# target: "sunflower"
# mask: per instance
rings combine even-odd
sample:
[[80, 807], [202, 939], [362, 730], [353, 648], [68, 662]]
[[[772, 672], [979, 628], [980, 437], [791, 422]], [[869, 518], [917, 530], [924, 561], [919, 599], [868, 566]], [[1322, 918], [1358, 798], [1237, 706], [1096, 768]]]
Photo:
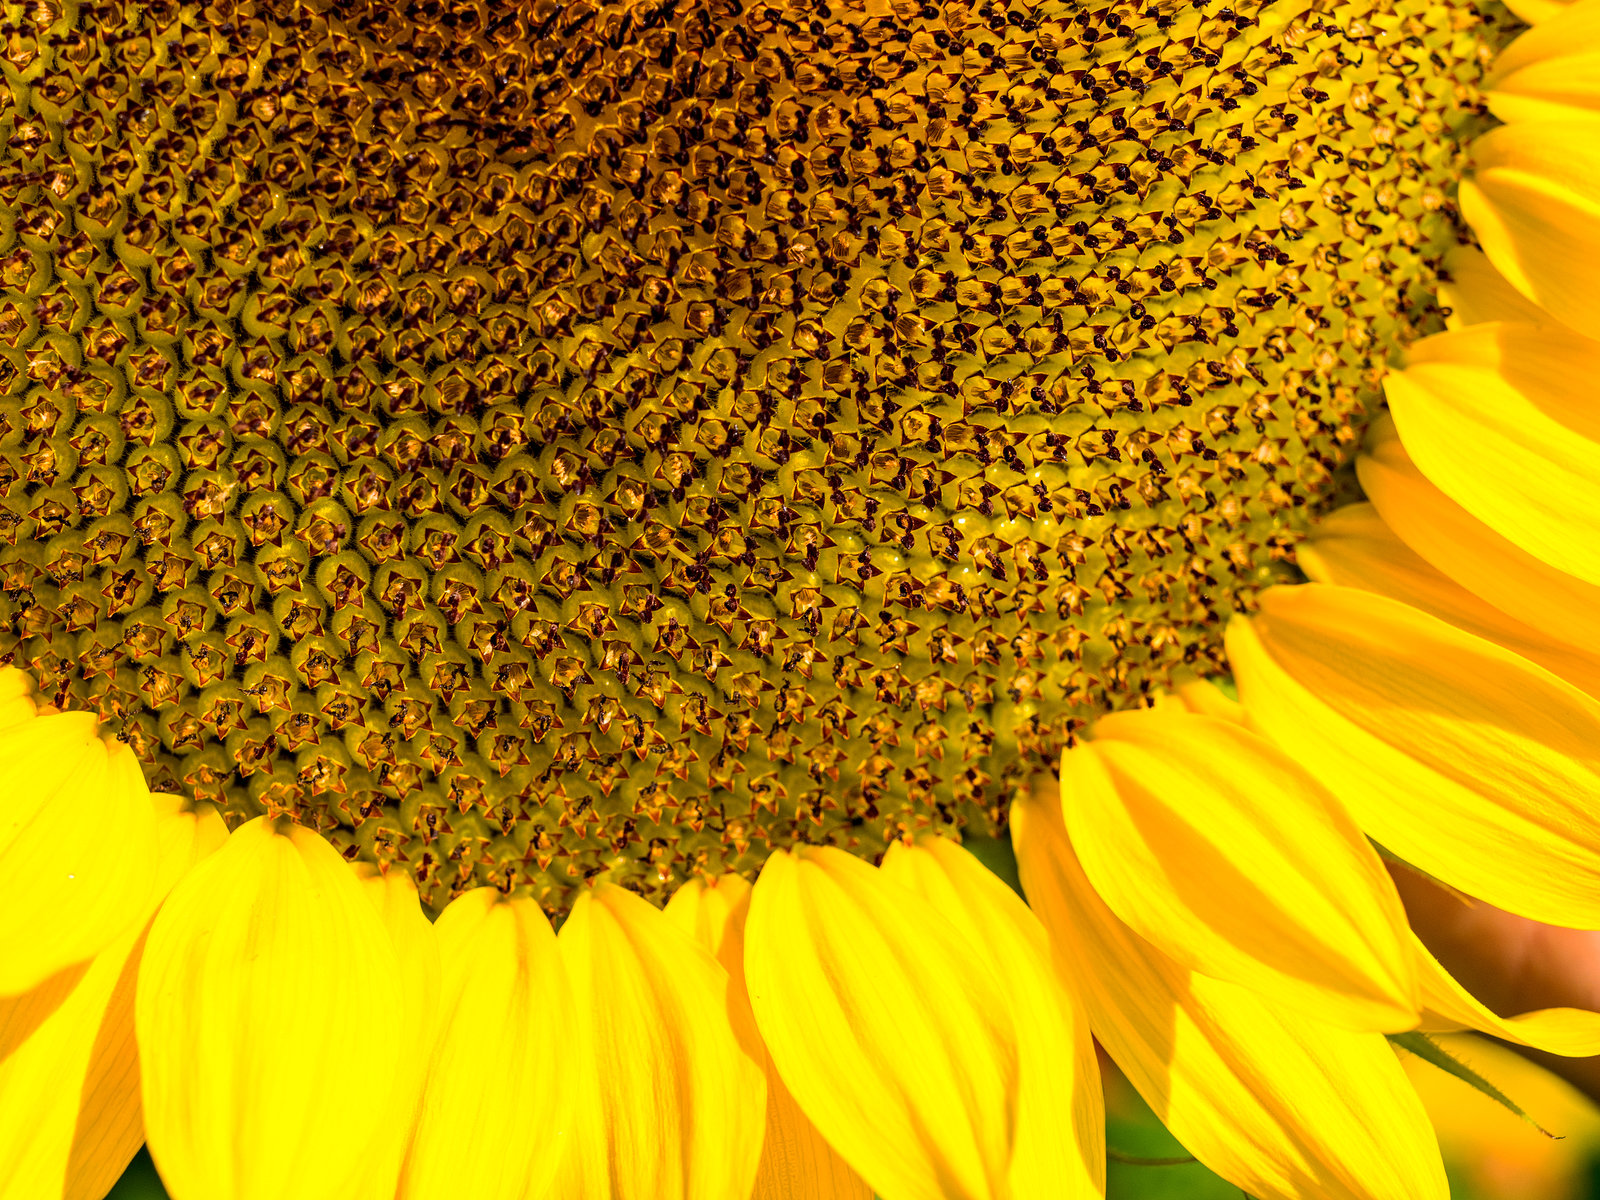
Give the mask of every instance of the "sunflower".
[[[1402, 900], [1425, 875], [1524, 919], [1573, 928], [1597, 923], [1596, 706], [1587, 646], [1593, 423], [1569, 391], [1595, 367], [1597, 4], [1538, 4], [1479, 92], [1504, 26], [1451, 5], [766, 5], [73, 6], [43, 0], [5, 31], [12, 86], [5, 306], [4, 612], [11, 663], [0, 676], [8, 900], [0, 933], [0, 1197], [102, 1197], [143, 1140], [175, 1200], [275, 1197], [1090, 1197], [1106, 1186], [1097, 1039], [1194, 1156], [1259, 1199], [1444, 1197], [1438, 1146], [1385, 1035], [1467, 1026], [1562, 1055], [1600, 1051], [1600, 1015], [1566, 1008], [1504, 1017], [1466, 991], [1411, 931]], [[1356, 471], [1367, 496], [1300, 537], [1364, 422], [1365, 396], [1405, 345]], [[955, 839], [1009, 826], [1026, 902]], [[1195, 676], [1228, 668], [1238, 701]], [[1475, 172], [1450, 199], [1469, 138]]]

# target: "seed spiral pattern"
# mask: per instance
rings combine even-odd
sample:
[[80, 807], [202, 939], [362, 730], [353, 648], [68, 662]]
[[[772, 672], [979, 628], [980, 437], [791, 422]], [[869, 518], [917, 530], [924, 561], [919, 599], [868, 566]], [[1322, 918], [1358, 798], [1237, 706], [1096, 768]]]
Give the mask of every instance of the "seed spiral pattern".
[[486, 882], [564, 909], [574, 883], [602, 872], [652, 895], [701, 870], [754, 869], [771, 845], [829, 840], [867, 854], [927, 824], [997, 827], [1010, 783], [1055, 756], [1082, 723], [1186, 672], [1216, 669], [1224, 617], [1292, 568], [1294, 540], [1334, 489], [1395, 347], [1439, 326], [1431, 298], [1440, 256], [1462, 236], [1449, 189], [1483, 115], [1474, 86], [1504, 31], [1465, 4], [1399, 0], [1203, 3], [634, 0], [62, 4], [38, 0], [0, 31], [0, 566], [0, 654], [39, 677], [46, 696], [114, 719], [163, 786], [221, 802], [231, 817], [290, 810], [347, 852], [412, 871], [429, 904]]

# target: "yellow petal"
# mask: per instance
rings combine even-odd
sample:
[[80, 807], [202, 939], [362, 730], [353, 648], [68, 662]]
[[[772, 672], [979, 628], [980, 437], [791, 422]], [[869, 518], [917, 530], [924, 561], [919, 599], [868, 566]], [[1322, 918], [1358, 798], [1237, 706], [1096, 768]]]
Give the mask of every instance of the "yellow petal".
[[1586, 53], [1600, 50], [1600, 4], [1593, 0], [1580, 0], [1562, 5], [1555, 18], [1544, 22], [1528, 22], [1540, 27], [1523, 32], [1496, 55], [1493, 67], [1495, 77], [1518, 70], [1535, 63], [1574, 54]]
[[1438, 290], [1440, 304], [1452, 310], [1447, 326], [1452, 330], [1469, 325], [1498, 321], [1520, 322], [1538, 325], [1553, 323], [1549, 314], [1519, 292], [1494, 267], [1479, 249], [1462, 246], [1448, 252], [1445, 259], [1446, 277], [1441, 279]]
[[1600, 928], [1600, 703], [1523, 658], [1394, 600], [1350, 588], [1310, 584], [1267, 590], [1256, 620], [1235, 619], [1227, 631], [1227, 647], [1242, 700], [1254, 725], [1274, 740], [1341, 800], [1374, 839], [1426, 873], [1509, 911], [1554, 925]]
[[384, 875], [368, 864], [359, 864], [355, 872], [394, 946], [402, 984], [401, 1031], [398, 1042], [386, 1050], [396, 1072], [390, 1112], [366, 1158], [367, 1169], [359, 1183], [360, 1194], [373, 1200], [395, 1200], [403, 1157], [407, 1153], [420, 1113], [422, 1090], [430, 1058], [423, 1050], [434, 1032], [440, 989], [440, 957], [434, 929], [421, 908], [416, 888], [410, 877], [396, 870]]
[[398, 1192], [400, 1200], [519, 1200], [547, 1195], [566, 1143], [572, 1109], [567, 1083], [579, 1069], [569, 1059], [570, 1031], [566, 986], [553, 932], [543, 912], [532, 899], [505, 900], [494, 888], [479, 888], [462, 894], [445, 909], [433, 927], [440, 959], [440, 982], [432, 1033], [421, 1045], [430, 1063], [415, 1131]]
[[1296, 553], [1302, 570], [1315, 582], [1361, 588], [1417, 608], [1473, 635], [1488, 639], [1541, 666], [1594, 696], [1600, 698], [1600, 653], [1581, 650], [1533, 629], [1475, 596], [1422, 559], [1398, 538], [1369, 503], [1345, 507], [1320, 521]]
[[1469, 514], [1423, 477], [1404, 450], [1386, 415], [1369, 430], [1369, 453], [1357, 461], [1357, 472], [1364, 490], [1383, 521], [1415, 552], [1439, 570], [1500, 611], [1564, 643], [1585, 649], [1597, 645], [1594, 612], [1600, 612], [1600, 588], [1540, 561]]
[[1189, 969], [1235, 982], [1325, 1020], [1354, 1029], [1397, 1031], [1414, 1028], [1419, 1014], [1404, 911], [1388, 873], [1353, 821], [1330, 795], [1275, 746], [1235, 722], [1164, 708], [1115, 714], [1095, 723], [1092, 740], [1066, 752], [1061, 767], [1061, 793], [1067, 829], [1085, 872], [1106, 904], [1137, 933]]
[[0, 730], [0, 904], [0, 996], [28, 991], [64, 968], [92, 957], [130, 927], [150, 900], [156, 874], [157, 839], [154, 810], [137, 761], [126, 745], [101, 741], [90, 714], [74, 713], [28, 717]]
[[1056, 795], [1021, 796], [1011, 808], [1012, 836], [1029, 902], [1050, 932], [1071, 985], [1083, 996], [1096, 1037], [1180, 1142], [1200, 1161], [1259, 1200], [1444, 1200], [1449, 1191], [1427, 1117], [1382, 1035], [1344, 1030], [1286, 1012], [1236, 985], [1190, 973], [1129, 930], [1099, 899], [1070, 848]]
[[1508, 0], [1507, 7], [1519, 18], [1532, 26], [1549, 20], [1565, 11], [1571, 6], [1572, 0]]
[[320, 836], [298, 826], [279, 831], [264, 817], [239, 828], [222, 848], [194, 868], [170, 894], [150, 930], [136, 988], [136, 1027], [143, 1074], [143, 1101], [149, 1149], [173, 1200], [341, 1200], [353, 1193], [399, 1081], [391, 1057], [401, 1032], [404, 997], [392, 942], [349, 865]]
[[[1208, 680], [1196, 680], [1178, 686], [1173, 694], [1185, 711], [1199, 715], [1208, 716], [1238, 724], [1246, 724], [1246, 718], [1242, 706], [1223, 692], [1216, 684]], [[1163, 699], [1158, 695], [1158, 703]]]
[[1572, 55], [1534, 64], [1498, 77], [1493, 87], [1486, 92], [1486, 99], [1493, 113], [1503, 121], [1510, 123], [1547, 120], [1600, 119], [1600, 53]]
[[1592, 264], [1600, 259], [1600, 138], [1595, 137], [1593, 120], [1528, 120], [1492, 130], [1474, 142], [1475, 175], [1459, 185], [1462, 212], [1492, 263], [1516, 288], [1570, 328], [1591, 338], [1600, 338], [1600, 297], [1593, 285]]
[[1499, 1038], [1565, 1056], [1582, 1058], [1600, 1054], [1600, 1013], [1574, 1008], [1549, 1008], [1507, 1017], [1499, 1016], [1476, 999], [1439, 962], [1418, 939], [1416, 943], [1424, 1000], [1429, 1016], [1428, 1026], [1448, 1030], [1471, 1028]]
[[175, 796], [153, 796], [160, 862], [155, 886], [129, 928], [89, 962], [67, 970], [24, 995], [0, 1000], [0, 1041], [8, 1050], [0, 1064], [0, 1200], [98, 1200], [108, 1192], [144, 1140], [139, 1100], [138, 1057], [133, 1034], [133, 990], [146, 930], [157, 905], [188, 868], [219, 846], [227, 834], [216, 812], [186, 813]]
[[851, 855], [832, 848], [803, 848], [770, 857], [754, 890], [746, 930], [745, 963], [751, 1001], [764, 1040], [789, 1091], [821, 1132], [885, 1200], [972, 1200], [1010, 1196], [1015, 1127], [1011, 1116], [1018, 1094], [1018, 1033], [1002, 982], [974, 967], [982, 951], [922, 898]]
[[750, 1194], [759, 1161], [765, 1117], [765, 1083], [759, 1065], [742, 1050], [728, 1016], [730, 977], [709, 951], [648, 902], [621, 888], [605, 885], [580, 896], [557, 941], [573, 989], [575, 1016], [569, 1054], [576, 1104], [570, 1144], [555, 1195], [576, 1200], [741, 1200]]
[[1600, 583], [1600, 439], [1600, 416], [1580, 381], [1600, 375], [1600, 346], [1557, 328], [1489, 323], [1427, 338], [1413, 347], [1405, 371], [1388, 375], [1384, 388], [1401, 441], [1422, 474], [1472, 515], [1537, 558], [1590, 583]]
[[787, 1091], [756, 1029], [747, 996], [743, 965], [743, 943], [751, 885], [739, 875], [727, 875], [712, 880], [692, 879], [676, 892], [664, 910], [667, 918], [713, 953], [730, 975], [729, 1017], [742, 1046], [761, 1065], [767, 1086], [766, 1120], [760, 1162], [750, 1200], [874, 1200], [871, 1189], [828, 1144]]
[[958, 929], [979, 953], [971, 967], [998, 979], [1014, 1013], [1018, 1067], [1014, 1144], [1008, 1179], [1010, 1196], [1099, 1197], [1105, 1190], [1103, 1093], [1086, 1012], [1055, 971], [1048, 933], [1015, 892], [959, 845], [942, 837], [925, 836], [913, 847], [894, 843], [884, 858], [883, 875], [909, 888]]
[[1600, 115], [1600, 5], [1593, 0], [1579, 0], [1537, 27], [1521, 35], [1496, 57], [1494, 75], [1488, 82], [1486, 97], [1496, 115], [1506, 122]]

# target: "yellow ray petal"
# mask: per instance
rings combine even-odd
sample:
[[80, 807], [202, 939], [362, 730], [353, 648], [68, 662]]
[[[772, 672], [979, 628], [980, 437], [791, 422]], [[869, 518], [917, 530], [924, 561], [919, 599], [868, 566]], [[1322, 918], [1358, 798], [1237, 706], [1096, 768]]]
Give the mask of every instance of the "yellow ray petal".
[[[98, 1200], [108, 1192], [144, 1140], [139, 1100], [138, 1058], [133, 1036], [133, 989], [148, 924], [159, 902], [190, 866], [219, 846], [227, 834], [215, 812], [185, 813], [175, 796], [153, 796], [159, 851], [157, 882], [129, 928], [88, 963], [71, 968], [27, 994], [0, 1000], [0, 1040], [12, 1048], [0, 1063], [0, 1200]], [[58, 983], [68, 985], [46, 1000]]]
[[1557, 925], [1600, 928], [1600, 703], [1523, 658], [1396, 601], [1357, 589], [1310, 584], [1267, 590], [1256, 620], [1234, 619], [1227, 632], [1228, 653], [1249, 719], [1336, 794], [1376, 840], [1432, 876], [1512, 912]]
[[1459, 584], [1504, 613], [1566, 644], [1589, 649], [1597, 644], [1593, 614], [1600, 610], [1600, 588], [1542, 562], [1470, 515], [1423, 477], [1404, 450], [1386, 415], [1369, 430], [1369, 453], [1357, 461], [1358, 476], [1371, 502], [1384, 521], [1412, 550]]
[[74, 713], [23, 718], [0, 731], [0, 778], [4, 799], [0, 803], [0, 996], [28, 991], [62, 969], [90, 958], [127, 930], [149, 901], [156, 874], [157, 836], [151, 800], [136, 759], [126, 745], [101, 741], [90, 714]]
[[1011, 1196], [1015, 1127], [1011, 1115], [1019, 1093], [1018, 1034], [1002, 981], [974, 967], [983, 951], [921, 897], [855, 857], [832, 848], [804, 848], [770, 857], [753, 894], [746, 930], [745, 963], [751, 1001], [764, 1039], [784, 1081], [812, 1122], [885, 1200], [976, 1200]]
[[[1223, 692], [1216, 684], [1209, 680], [1196, 680], [1178, 686], [1172, 695], [1182, 705], [1183, 710], [1197, 715], [1208, 716], [1238, 724], [1246, 724], [1246, 718], [1242, 706]], [[1162, 699], [1158, 696], [1158, 705]]]
[[1455, 248], [1446, 255], [1445, 266], [1448, 278], [1441, 280], [1438, 291], [1440, 304], [1452, 310], [1448, 323], [1451, 330], [1470, 325], [1498, 321], [1518, 322], [1538, 325], [1554, 323], [1549, 314], [1519, 292], [1494, 267], [1479, 249], [1464, 246]]
[[1581, 0], [1521, 36], [1496, 57], [1494, 76], [1487, 82], [1486, 97], [1494, 113], [1506, 122], [1600, 116], [1600, 4], [1594, 0]]
[[1207, 1166], [1260, 1200], [1443, 1200], [1449, 1192], [1427, 1118], [1382, 1035], [1347, 1031], [1282, 1011], [1242, 988], [1186, 971], [1122, 924], [1097, 896], [1072, 851], [1054, 793], [1021, 797], [1012, 808], [1012, 834], [1024, 886], [1085, 1003], [1097, 1038], [1183, 1145]]
[[553, 932], [538, 903], [527, 899], [507, 900], [491, 887], [467, 891], [447, 906], [433, 927], [440, 959], [440, 983], [431, 1036], [424, 1041], [429, 1064], [419, 1115], [398, 1194], [400, 1200], [444, 1200], [465, 1195], [477, 1200], [520, 1200], [547, 1195], [564, 1149], [572, 1107], [566, 1083], [577, 1069], [564, 1054], [569, 1048], [570, 1026], [565, 982]]
[[150, 930], [136, 987], [136, 1027], [143, 1074], [142, 1095], [149, 1149], [173, 1200], [343, 1200], [361, 1177], [398, 1082], [392, 1056], [402, 1028], [403, 993], [393, 945], [352, 870], [325, 840], [300, 826], [279, 831], [264, 817], [243, 825], [224, 846], [194, 868], [168, 897]]
[[1578, 649], [1527, 626], [1469, 592], [1413, 552], [1380, 517], [1371, 503], [1344, 507], [1318, 523], [1296, 554], [1302, 570], [1315, 582], [1360, 588], [1408, 604], [1467, 632], [1489, 640], [1541, 666], [1594, 696], [1600, 698], [1600, 653]]
[[1092, 740], [1065, 753], [1060, 771], [1066, 826], [1084, 870], [1107, 905], [1141, 936], [1190, 969], [1244, 985], [1319, 1018], [1354, 1029], [1398, 1031], [1415, 1027], [1419, 1013], [1403, 909], [1388, 873], [1353, 821], [1327, 792], [1271, 743], [1234, 722], [1165, 708], [1115, 714], [1095, 723]]
[[648, 902], [621, 888], [605, 885], [580, 896], [557, 941], [573, 989], [575, 1016], [569, 1054], [578, 1098], [570, 1144], [555, 1195], [576, 1200], [739, 1200], [750, 1194], [759, 1161], [765, 1117], [765, 1082], [759, 1066], [740, 1046], [729, 1017], [729, 974], [708, 950]]
[[1563, 7], [1559, 13], [1518, 36], [1496, 56], [1489, 86], [1494, 86], [1500, 78], [1540, 63], [1600, 51], [1600, 5], [1594, 0], [1580, 0]]
[[1501, 1017], [1474, 998], [1418, 940], [1416, 946], [1428, 1021], [1426, 1026], [1447, 1031], [1469, 1028], [1524, 1045], [1569, 1057], [1589, 1057], [1600, 1053], [1600, 1013], [1568, 1007], [1544, 1009], [1507, 1017]]
[[1572, 0], [1509, 0], [1506, 7], [1522, 20], [1532, 26], [1547, 21], [1565, 11], [1571, 6]]
[[359, 1195], [375, 1200], [395, 1200], [401, 1168], [418, 1120], [429, 1057], [425, 1050], [434, 1031], [441, 984], [441, 969], [438, 945], [433, 927], [421, 909], [416, 888], [410, 877], [396, 870], [384, 875], [368, 864], [358, 864], [356, 874], [394, 945], [402, 983], [401, 1032], [398, 1042], [387, 1050], [397, 1072], [390, 1112], [366, 1158], [366, 1170], [359, 1183]]
[[[1600, 947], [1600, 932], [1566, 929], [1534, 922], [1444, 888], [1411, 869], [1389, 864], [1419, 941], [1417, 949], [1426, 1005], [1422, 1029], [1431, 1032], [1452, 1032], [1470, 1028], [1569, 1057], [1588, 1057], [1600, 1052], [1600, 1012], [1556, 1005], [1575, 1000], [1582, 1004], [1590, 998], [1586, 982], [1571, 969]], [[1464, 974], [1459, 980], [1445, 963], [1458, 963]]]
[[1099, 1197], [1105, 1190], [1103, 1094], [1086, 1012], [1078, 998], [1064, 987], [1053, 966], [1049, 935], [1016, 893], [956, 842], [928, 835], [911, 848], [895, 842], [884, 858], [883, 875], [911, 889], [956, 927], [979, 952], [971, 967], [997, 979], [1014, 1010], [1018, 1067], [1014, 1144], [1008, 1179], [1011, 1196]]
[[667, 918], [713, 953], [730, 975], [729, 1016], [742, 1047], [761, 1065], [767, 1084], [766, 1120], [760, 1162], [750, 1200], [874, 1200], [872, 1191], [818, 1132], [785, 1087], [757, 1031], [748, 1000], [743, 967], [744, 929], [752, 886], [739, 875], [727, 875], [712, 880], [692, 879], [676, 892], [664, 910]]
[[1553, 327], [1490, 323], [1428, 338], [1413, 347], [1406, 370], [1386, 377], [1385, 390], [1400, 438], [1421, 473], [1469, 513], [1540, 560], [1590, 583], [1600, 583], [1600, 439], [1600, 418], [1579, 381], [1600, 374], [1600, 346]]
[[1459, 185], [1462, 212], [1495, 267], [1520, 291], [1572, 329], [1591, 338], [1600, 338], [1600, 295], [1593, 286], [1591, 264], [1600, 260], [1600, 141], [1595, 137], [1593, 120], [1529, 120], [1495, 129], [1475, 141], [1476, 174]]
[[1533, 64], [1516, 71], [1501, 74], [1486, 94], [1486, 99], [1495, 116], [1508, 123], [1549, 120], [1600, 119], [1600, 53], [1571, 55]]

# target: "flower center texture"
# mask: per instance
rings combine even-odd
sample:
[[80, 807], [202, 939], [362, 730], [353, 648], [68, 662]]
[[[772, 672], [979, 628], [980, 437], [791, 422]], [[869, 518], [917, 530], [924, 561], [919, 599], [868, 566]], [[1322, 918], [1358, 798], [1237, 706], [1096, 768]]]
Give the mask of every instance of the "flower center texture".
[[1396, 348], [1441, 324], [1432, 297], [1440, 256], [1463, 238], [1452, 198], [1465, 140], [1485, 124], [1474, 86], [1509, 22], [1430, 0], [1256, 3], [675, 2], [63, 4], [40, 0], [0, 29], [0, 380], [0, 652], [35, 675], [46, 700], [101, 712], [141, 754], [155, 785], [218, 802], [233, 819], [287, 811], [356, 856], [409, 870], [430, 905], [487, 882], [564, 910], [577, 883], [601, 873], [657, 897], [697, 871], [754, 870], [773, 846], [828, 840], [867, 856], [927, 825], [996, 829], [1015, 781], [1053, 762], [1077, 726], [1188, 671], [1218, 670], [1225, 616], [1292, 571], [1294, 542], [1335, 490]]

